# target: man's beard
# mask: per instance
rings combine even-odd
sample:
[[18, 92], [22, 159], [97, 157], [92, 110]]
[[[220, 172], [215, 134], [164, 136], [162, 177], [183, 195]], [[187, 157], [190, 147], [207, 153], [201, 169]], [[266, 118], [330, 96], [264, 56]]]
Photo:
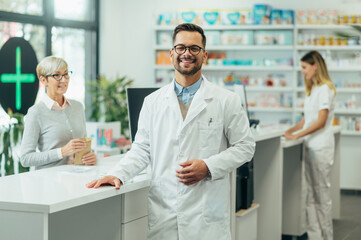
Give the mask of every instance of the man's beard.
[[194, 66], [190, 70], [189, 68], [187, 69], [183, 67], [183, 69], [180, 65], [181, 61], [181, 59], [177, 59], [177, 63], [174, 66], [177, 71], [183, 75], [187, 76], [191, 76], [195, 74], [201, 69], [202, 65], [202, 63], [201, 62], [197, 62], [197, 58]]

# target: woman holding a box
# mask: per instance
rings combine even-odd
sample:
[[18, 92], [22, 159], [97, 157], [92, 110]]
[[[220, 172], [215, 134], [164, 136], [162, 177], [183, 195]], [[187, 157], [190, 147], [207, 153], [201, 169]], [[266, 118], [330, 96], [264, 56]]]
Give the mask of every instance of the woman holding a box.
[[[86, 137], [85, 115], [82, 104], [74, 100], [67, 99], [64, 95], [67, 90], [71, 72], [72, 71], [68, 71], [68, 65], [63, 59], [51, 56], [42, 60], [37, 67], [37, 73], [39, 80], [46, 86], [46, 93], [42, 100], [30, 108], [25, 118], [25, 122], [24, 131], [21, 148], [21, 164], [26, 167], [33, 166], [37, 169], [60, 165], [73, 163], [73, 157], [74, 153], [82, 151], [86, 148], [86, 142], [82, 138]], [[94, 165], [97, 161], [97, 157], [92, 151], [82, 156], [83, 165]]]
[[334, 137], [332, 129], [332, 124], [334, 116], [335, 97], [336, 91], [334, 86], [329, 76], [325, 62], [321, 55], [316, 51], [311, 51], [301, 58], [302, 73], [304, 74], [304, 83], [306, 90], [306, 94], [304, 106], [304, 117], [293, 127], [285, 132], [286, 139], [294, 140], [301, 137], [305, 137], [306, 152], [305, 157], [305, 171], [307, 186], [307, 199], [306, 204], [307, 218], [307, 233], [310, 240], [318, 239], [329, 240], [333, 239], [332, 214], [332, 207], [330, 185], [330, 176], [334, 158]]

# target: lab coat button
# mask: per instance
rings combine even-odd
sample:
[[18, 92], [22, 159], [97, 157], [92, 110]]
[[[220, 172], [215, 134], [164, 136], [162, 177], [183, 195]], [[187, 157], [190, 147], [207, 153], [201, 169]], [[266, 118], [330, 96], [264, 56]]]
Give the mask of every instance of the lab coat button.
[[178, 217], [183, 217], [183, 213], [181, 212], [179, 212], [178, 215]]
[[182, 153], [181, 151], [179, 154], [179, 157], [183, 157], [184, 155], [183, 151]]

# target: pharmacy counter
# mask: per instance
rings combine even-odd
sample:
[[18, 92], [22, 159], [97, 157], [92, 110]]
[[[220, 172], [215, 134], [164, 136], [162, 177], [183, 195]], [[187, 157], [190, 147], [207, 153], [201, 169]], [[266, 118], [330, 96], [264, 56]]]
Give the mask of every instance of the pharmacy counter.
[[60, 239], [121, 239], [132, 234], [134, 220], [138, 226], [136, 234], [145, 236], [145, 232], [139, 233], [139, 224], [146, 230], [147, 222], [147, 194], [149, 183], [147, 174], [140, 175], [123, 185], [119, 191], [112, 187], [104, 187], [97, 189], [87, 189], [84, 184], [105, 174], [122, 157], [118, 156], [101, 159], [96, 166], [85, 166], [67, 165], [0, 178], [0, 225], [1, 239], [30, 239], [49, 239], [53, 240]]

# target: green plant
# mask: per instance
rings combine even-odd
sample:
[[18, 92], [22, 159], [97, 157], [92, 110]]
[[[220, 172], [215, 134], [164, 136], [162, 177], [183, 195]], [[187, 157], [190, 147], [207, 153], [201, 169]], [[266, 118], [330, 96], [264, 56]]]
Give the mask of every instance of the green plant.
[[0, 162], [5, 160], [4, 167], [5, 171], [5, 175], [9, 175], [14, 174], [14, 161], [18, 161], [18, 172], [20, 173], [29, 171], [30, 168], [22, 166], [19, 161], [20, 159], [20, 150], [21, 140], [23, 132], [24, 126], [24, 115], [20, 113], [12, 113], [11, 110], [9, 112], [10, 120], [7, 124], [3, 124], [0, 130]]
[[134, 81], [125, 77], [117, 78], [113, 81], [111, 81], [104, 76], [100, 76], [94, 81], [89, 81], [90, 88], [89, 93], [91, 94], [92, 104], [87, 109], [87, 111], [90, 111], [90, 120], [98, 121], [102, 120], [106, 122], [117, 121], [121, 121], [121, 134], [124, 136], [129, 137], [129, 124], [126, 93], [126, 88], [131, 86]]
[[336, 34], [337, 36], [347, 38], [353, 38], [357, 37], [356, 38], [360, 37], [361, 31], [361, 26], [359, 25], [350, 25], [351, 29], [352, 28], [358, 32], [358, 35], [356, 35], [344, 32], [338, 32], [340, 31], [336, 32]]

